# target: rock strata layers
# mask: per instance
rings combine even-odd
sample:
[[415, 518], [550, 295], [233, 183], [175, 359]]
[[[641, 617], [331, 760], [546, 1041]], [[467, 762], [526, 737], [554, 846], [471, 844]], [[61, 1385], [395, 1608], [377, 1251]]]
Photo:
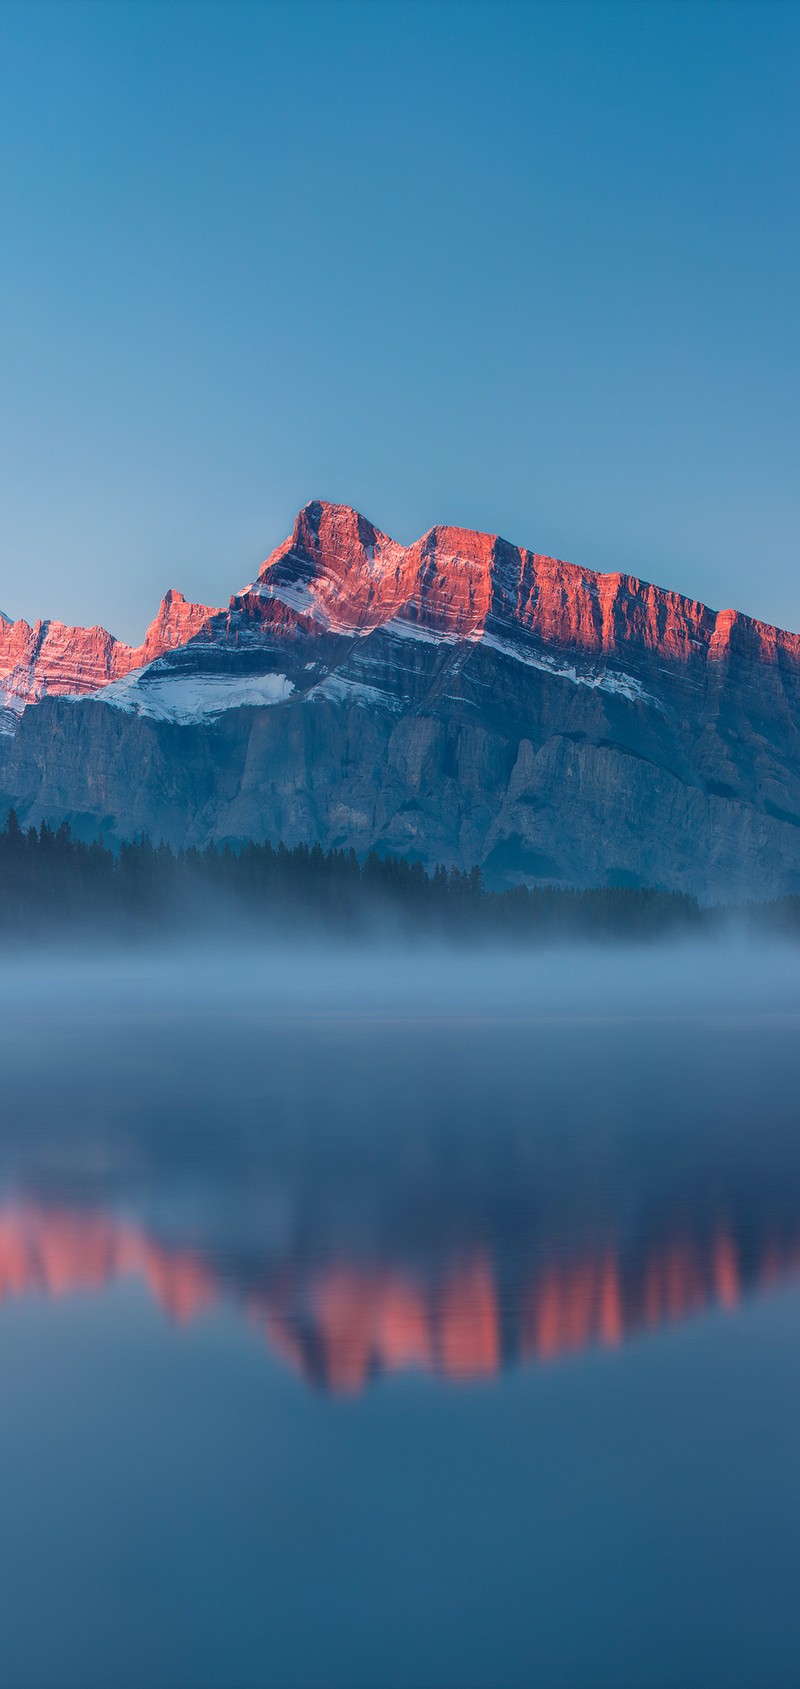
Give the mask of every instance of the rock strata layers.
[[13, 731], [14, 720], [27, 706], [48, 695], [78, 696], [94, 691], [190, 640], [215, 612], [197, 604], [188, 603], [180, 592], [169, 590], [165, 596], [141, 646], [131, 648], [100, 627], [70, 627], [58, 621], [38, 621], [32, 626], [23, 620], [14, 621], [0, 616], [0, 730]]
[[0, 799], [15, 803], [24, 821], [68, 817], [80, 828], [122, 838], [142, 828], [179, 846], [252, 837], [399, 852], [432, 863], [481, 864], [492, 883], [657, 884], [721, 899], [771, 896], [800, 889], [800, 638], [730, 611], [720, 612], [622, 573], [599, 573], [513, 546], [499, 537], [444, 526], [403, 548], [352, 509], [315, 502], [300, 512], [290, 538], [269, 557], [252, 583], [219, 612], [168, 595], [141, 648], [121, 646], [101, 630], [67, 630], [55, 624], [0, 626], [0, 672], [19, 679], [15, 700], [36, 700], [0, 742]]

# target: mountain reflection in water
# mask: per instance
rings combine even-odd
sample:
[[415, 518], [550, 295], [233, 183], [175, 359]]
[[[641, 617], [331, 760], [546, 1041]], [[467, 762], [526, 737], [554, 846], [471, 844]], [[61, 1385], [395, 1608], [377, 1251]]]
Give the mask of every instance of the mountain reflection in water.
[[725, 1223], [696, 1238], [683, 1234], [627, 1260], [613, 1242], [600, 1254], [548, 1260], [509, 1279], [487, 1253], [454, 1264], [437, 1280], [413, 1277], [388, 1263], [353, 1265], [342, 1261], [304, 1272], [292, 1264], [263, 1278], [255, 1270], [238, 1274], [199, 1251], [157, 1241], [131, 1223], [106, 1215], [13, 1203], [0, 1212], [0, 1300], [38, 1292], [57, 1299], [76, 1292], [99, 1291], [121, 1277], [138, 1277], [164, 1312], [179, 1325], [190, 1323], [219, 1302], [233, 1302], [265, 1337], [270, 1348], [290, 1362], [306, 1380], [334, 1391], [359, 1391], [371, 1377], [415, 1366], [454, 1380], [488, 1378], [514, 1362], [547, 1361], [598, 1343], [608, 1347], [714, 1306], [732, 1311], [748, 1293], [770, 1289], [800, 1271], [800, 1237], [751, 1237], [745, 1245]]
[[125, 1277], [139, 1279], [170, 1319], [183, 1326], [220, 1304], [232, 1304], [306, 1381], [336, 1392], [356, 1392], [373, 1377], [414, 1366], [453, 1380], [489, 1378], [510, 1364], [557, 1359], [596, 1344], [609, 1347], [714, 1307], [733, 1311], [744, 1297], [776, 1287], [800, 1270], [800, 1228], [771, 1229], [761, 1215], [696, 1213], [690, 1227], [679, 1213], [662, 1221], [663, 1236], [625, 1246], [617, 1235], [573, 1252], [540, 1247], [535, 1230], [512, 1258], [487, 1236], [479, 1248], [430, 1265], [407, 1266], [385, 1259], [318, 1258], [260, 1262], [256, 1252], [241, 1262], [202, 1245], [165, 1241], [134, 1221], [105, 1212], [27, 1200], [7, 1202], [0, 1212], [0, 1301], [37, 1292], [53, 1298], [98, 1291]]
[[[253, 964], [225, 977], [225, 1002], [214, 973], [143, 970], [141, 985], [54, 973], [0, 994], [0, 1477], [8, 1542], [0, 1679], [18, 1689], [311, 1689], [482, 1689], [499, 1682], [511, 1689], [671, 1689], [686, 1683], [794, 1689], [800, 1678], [796, 1609], [800, 1492], [796, 1456], [800, 1255], [800, 957], [790, 980], [770, 956], [757, 981], [678, 950], [648, 961], [654, 980], [616, 982], [607, 957], [537, 958], [538, 1002], [584, 993], [573, 1018], [505, 1014], [520, 980], [474, 963], [476, 991], [506, 993], [493, 1018], [459, 1015], [438, 980], [422, 977], [412, 1016], [385, 1010], [372, 975], [328, 1016], [281, 1004], [287, 977], [273, 964], [268, 997]], [[668, 968], [697, 1007], [682, 1017], [653, 998]], [[756, 1007], [719, 1000], [728, 978]]]
[[335, 1392], [359, 1392], [369, 1380], [413, 1367], [455, 1381], [490, 1378], [507, 1368], [620, 1343], [713, 1308], [727, 1310], [785, 1280], [800, 1268], [800, 1189], [795, 1038], [786, 1028], [617, 1026], [448, 1028], [290, 1026], [190, 1014], [164, 1024], [156, 1015], [51, 1024], [45, 1060], [35, 1026], [4, 1033], [4, 1118], [0, 1141], [0, 1303], [36, 1292], [58, 1298], [137, 1278], [173, 1321], [198, 1322], [211, 1308], [232, 1310], [308, 1383]]

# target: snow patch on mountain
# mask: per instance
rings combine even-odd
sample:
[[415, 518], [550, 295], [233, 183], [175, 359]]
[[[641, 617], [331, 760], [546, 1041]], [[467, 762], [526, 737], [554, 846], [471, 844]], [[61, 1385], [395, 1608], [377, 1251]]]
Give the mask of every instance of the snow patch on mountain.
[[570, 681], [574, 684], [604, 691], [624, 697], [631, 701], [641, 701], [661, 710], [661, 703], [633, 676], [621, 671], [578, 669], [574, 663], [563, 663], [552, 657], [497, 638], [494, 634], [483, 633], [481, 644], [524, 665]]
[[30, 704], [37, 702], [46, 692], [46, 686], [35, 673], [35, 662], [20, 665], [10, 673], [0, 677], [0, 733], [13, 734], [24, 709]]
[[470, 639], [475, 640], [480, 638], [480, 633], [464, 635], [453, 632], [433, 630], [398, 615], [385, 622], [380, 631], [394, 638], [438, 645], [454, 645]]
[[28, 703], [36, 700], [36, 695], [32, 688], [26, 689], [23, 680], [15, 676], [0, 687], [0, 712], [4, 713], [0, 721], [0, 732], [13, 732], [17, 720]]
[[303, 581], [274, 583], [261, 581], [247, 589], [248, 594], [279, 603], [300, 614], [306, 616], [326, 632], [343, 636], [364, 638], [374, 631], [376, 623], [357, 621], [338, 613], [332, 605], [323, 601], [322, 594]]
[[152, 667], [138, 670], [90, 695], [123, 711], [182, 725], [191, 725], [212, 720], [229, 710], [249, 706], [264, 706], [285, 702], [294, 691], [294, 684], [283, 674], [269, 673], [257, 675], [160, 673]]
[[312, 700], [320, 697], [333, 702], [354, 703], [362, 707], [378, 707], [390, 709], [396, 712], [401, 711], [403, 707], [402, 701], [392, 698], [383, 690], [365, 683], [348, 679], [333, 672], [308, 692], [307, 697]]
[[245, 589], [245, 592], [261, 598], [274, 600], [300, 613], [311, 617], [326, 629], [330, 627], [330, 619], [323, 610], [315, 594], [304, 581], [291, 582], [282, 582], [278, 585], [271, 583], [257, 583]]

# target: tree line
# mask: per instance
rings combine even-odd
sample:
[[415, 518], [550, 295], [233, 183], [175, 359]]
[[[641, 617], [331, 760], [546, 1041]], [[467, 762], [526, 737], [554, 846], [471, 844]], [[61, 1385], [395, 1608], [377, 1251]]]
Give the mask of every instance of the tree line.
[[236, 847], [227, 844], [177, 850], [142, 836], [111, 849], [101, 838], [88, 843], [76, 837], [66, 821], [56, 828], [45, 822], [24, 832], [13, 809], [0, 833], [0, 930], [7, 935], [29, 936], [72, 932], [145, 935], [172, 931], [264, 926], [291, 931], [323, 929], [359, 934], [382, 922], [414, 931], [454, 936], [484, 934], [514, 938], [560, 936], [640, 938], [701, 927], [709, 917], [690, 896], [656, 889], [604, 887], [581, 890], [544, 886], [488, 890], [478, 867], [467, 872], [441, 865], [429, 872], [420, 862], [372, 851], [361, 861], [353, 850], [252, 842]]

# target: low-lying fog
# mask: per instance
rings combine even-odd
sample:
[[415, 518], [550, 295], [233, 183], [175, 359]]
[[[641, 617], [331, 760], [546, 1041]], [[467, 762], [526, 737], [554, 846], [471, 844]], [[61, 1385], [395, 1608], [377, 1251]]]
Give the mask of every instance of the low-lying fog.
[[0, 961], [0, 1013], [6, 1022], [13, 1012], [101, 1017], [108, 1013], [190, 1013], [196, 1010], [283, 1017], [454, 1018], [497, 1020], [703, 1018], [800, 1014], [800, 943], [731, 936], [715, 940], [668, 941], [633, 946], [588, 944], [533, 948], [481, 946], [301, 944], [191, 944], [91, 953], [17, 950]]

